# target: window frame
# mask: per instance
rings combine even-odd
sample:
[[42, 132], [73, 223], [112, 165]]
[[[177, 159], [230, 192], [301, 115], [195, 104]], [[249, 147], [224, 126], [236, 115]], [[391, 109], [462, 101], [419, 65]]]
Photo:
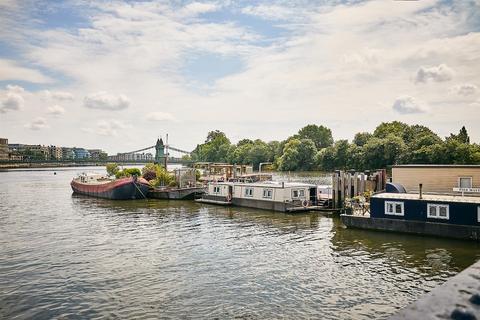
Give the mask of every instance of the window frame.
[[[305, 197], [305, 189], [299, 188], [295, 188], [297, 189], [292, 189], [291, 191], [291, 195], [292, 199], [304, 199]], [[297, 196], [294, 196], [294, 192], [297, 192]], [[302, 192], [303, 194], [303, 195], [301, 194]]]
[[263, 191], [263, 198], [266, 199], [273, 199], [273, 189], [271, 188], [264, 188]]
[[[292, 199], [299, 199], [299, 193], [298, 189], [292, 189], [291, 191], [291, 195]], [[295, 197], [294, 193], [298, 193], [297, 194]]]
[[[472, 188], [473, 186], [473, 177], [471, 176], [459, 176], [458, 179], [458, 188]], [[461, 180], [463, 179], [469, 179], [470, 181], [470, 186], [468, 187], [462, 187], [461, 184]]]
[[246, 197], [253, 198], [253, 188], [249, 187], [246, 187], [245, 189], [244, 196]]
[[[405, 209], [404, 202], [402, 201], [394, 201], [387, 200], [384, 204], [384, 213], [385, 215], [400, 216], [404, 216], [405, 214]], [[400, 205], [401, 207], [401, 212], [399, 213], [396, 212], [396, 205]], [[393, 205], [392, 206], [393, 211], [391, 213], [388, 209], [389, 204]]]
[[[449, 220], [449, 206], [448, 204], [428, 203], [427, 204], [427, 218], [432, 219], [436, 219]], [[440, 208], [442, 208], [442, 207], [446, 208], [446, 216], [440, 216]], [[434, 208], [432, 207], [436, 208], [435, 211], [435, 216], [431, 215], [430, 208]]]
[[213, 189], [213, 194], [217, 194], [217, 195], [221, 193], [221, 191], [220, 186], [214, 186]]

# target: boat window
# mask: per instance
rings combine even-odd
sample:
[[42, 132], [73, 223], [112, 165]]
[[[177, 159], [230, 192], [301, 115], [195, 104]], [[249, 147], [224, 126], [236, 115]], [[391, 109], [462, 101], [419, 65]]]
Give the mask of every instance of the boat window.
[[253, 188], [246, 188], [245, 191], [245, 197], [253, 197]]
[[448, 220], [449, 218], [449, 205], [441, 204], [429, 204], [431, 203], [427, 204], [427, 218], [445, 219]]
[[385, 215], [393, 215], [404, 216], [404, 204], [403, 202], [389, 201], [385, 201]]
[[298, 190], [292, 190], [292, 198], [296, 199], [297, 198], [299, 197], [299, 193]]
[[460, 177], [459, 180], [458, 187], [461, 188], [472, 188], [472, 177]]
[[218, 186], [214, 186], [213, 191], [214, 194], [219, 194], [220, 192], [220, 187]]
[[299, 191], [299, 195], [300, 197], [304, 197], [305, 195], [305, 190], [304, 189], [300, 189]]
[[273, 192], [272, 191], [274, 190], [270, 189], [263, 189], [263, 198], [267, 198], [271, 199], [272, 197]]

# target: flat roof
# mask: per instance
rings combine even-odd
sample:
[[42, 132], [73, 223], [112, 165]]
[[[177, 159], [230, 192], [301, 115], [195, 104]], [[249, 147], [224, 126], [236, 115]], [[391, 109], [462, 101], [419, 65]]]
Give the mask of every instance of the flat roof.
[[[213, 184], [224, 185], [231, 185], [240, 186], [253, 187], [274, 188], [282, 188], [282, 182], [255, 182], [251, 183], [237, 182], [212, 182]], [[295, 182], [284, 182], [283, 185], [284, 188], [297, 187], [316, 187], [316, 185], [312, 184], [303, 183]]]
[[472, 165], [452, 164], [404, 164], [400, 165], [393, 165], [392, 168], [442, 168], [480, 168], [480, 165]]
[[379, 193], [372, 196], [371, 198], [392, 199], [411, 200], [434, 201], [454, 202], [471, 203], [476, 203], [480, 204], [480, 196], [468, 196], [454, 195], [432, 194], [423, 194], [421, 200], [418, 193], [384, 193]]

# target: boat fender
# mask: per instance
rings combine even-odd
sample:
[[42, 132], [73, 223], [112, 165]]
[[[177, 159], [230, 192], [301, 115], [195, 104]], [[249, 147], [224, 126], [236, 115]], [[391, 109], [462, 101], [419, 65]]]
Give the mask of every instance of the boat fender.
[[302, 202], [302, 206], [305, 207], [307, 207], [309, 203], [307, 200], [303, 200]]

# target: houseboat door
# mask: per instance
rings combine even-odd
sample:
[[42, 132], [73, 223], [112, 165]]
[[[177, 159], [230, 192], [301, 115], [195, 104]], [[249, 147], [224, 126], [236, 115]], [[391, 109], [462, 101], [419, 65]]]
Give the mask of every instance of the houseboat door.
[[316, 188], [311, 188], [309, 189], [310, 201], [312, 205], [317, 205], [317, 188], [315, 187]]
[[233, 187], [234, 186], [230, 185], [229, 184], [228, 189], [227, 200], [228, 198], [230, 202], [233, 196]]

